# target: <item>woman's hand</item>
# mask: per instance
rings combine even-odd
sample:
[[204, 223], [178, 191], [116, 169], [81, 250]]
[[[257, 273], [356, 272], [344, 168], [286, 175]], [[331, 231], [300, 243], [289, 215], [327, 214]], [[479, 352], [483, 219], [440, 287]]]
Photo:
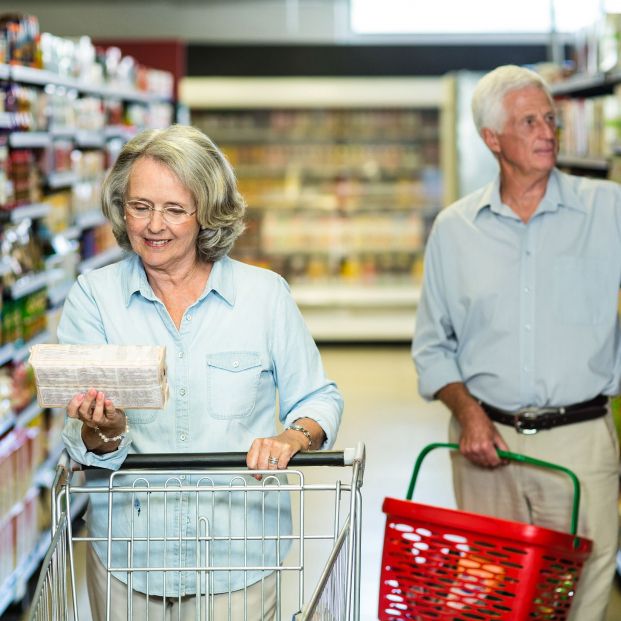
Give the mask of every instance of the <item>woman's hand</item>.
[[67, 406], [67, 413], [68, 417], [82, 421], [83, 425], [82, 432], [82, 438], [88, 450], [95, 452], [110, 452], [117, 449], [121, 440], [113, 440], [106, 442], [101, 436], [112, 438], [122, 434], [127, 427], [126, 414], [121, 410], [116, 408], [111, 400], [105, 398], [105, 394], [91, 387], [86, 393], [77, 393]]
[[[300, 451], [305, 451], [320, 448], [325, 440], [325, 433], [320, 425], [312, 419], [303, 418], [294, 422], [304, 427], [311, 437], [310, 443], [307, 435], [300, 431], [292, 429], [286, 429], [278, 435], [267, 438], [258, 438], [254, 440], [247, 455], [246, 462], [249, 469], [266, 470], [274, 470], [286, 468], [294, 454]], [[260, 479], [260, 475], [255, 475], [255, 478]]]

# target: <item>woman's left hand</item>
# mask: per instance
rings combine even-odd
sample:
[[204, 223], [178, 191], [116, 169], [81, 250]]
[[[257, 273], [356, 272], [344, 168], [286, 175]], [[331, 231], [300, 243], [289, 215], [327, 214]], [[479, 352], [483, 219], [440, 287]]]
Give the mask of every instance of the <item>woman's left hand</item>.
[[286, 468], [291, 458], [298, 452], [307, 448], [308, 443], [303, 435], [295, 432], [288, 431], [285, 431], [275, 436], [267, 438], [258, 438], [254, 440], [247, 455], [246, 462], [249, 469], [260, 470], [274, 470]]
[[[311, 437], [311, 442], [306, 434], [298, 430], [292, 429], [286, 429], [278, 435], [267, 438], [258, 438], [254, 440], [247, 455], [246, 462], [249, 469], [264, 470], [274, 470], [286, 468], [293, 455], [299, 452], [321, 447], [326, 437], [322, 427], [314, 420], [307, 418], [301, 418], [296, 421], [306, 429]], [[261, 479], [260, 474], [254, 478]]]

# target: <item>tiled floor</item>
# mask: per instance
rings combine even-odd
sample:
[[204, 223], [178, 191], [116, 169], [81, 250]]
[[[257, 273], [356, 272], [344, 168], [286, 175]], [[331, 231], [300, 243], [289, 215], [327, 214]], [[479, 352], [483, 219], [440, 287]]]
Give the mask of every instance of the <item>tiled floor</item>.
[[[367, 461], [363, 491], [364, 504], [363, 517], [361, 615], [362, 621], [375, 621], [376, 615], [382, 541], [385, 521], [381, 508], [385, 496], [404, 498], [415, 457], [424, 446], [431, 442], [445, 440], [448, 417], [443, 407], [436, 403], [430, 404], [423, 401], [417, 395], [415, 374], [408, 348], [404, 347], [323, 347], [322, 352], [328, 375], [337, 381], [345, 397], [346, 411], [338, 442], [338, 448], [354, 446], [359, 439], [366, 443]], [[454, 506], [449, 476], [447, 455], [432, 453], [426, 461], [414, 499], [436, 505]], [[607, 621], [621, 621], [621, 593], [617, 584], [614, 590]], [[326, 508], [308, 506], [306, 511], [322, 511]], [[82, 585], [81, 590], [81, 610], [86, 600]], [[82, 613], [80, 621], [90, 621], [88, 614]], [[79, 578], [83, 586], [82, 570]]]

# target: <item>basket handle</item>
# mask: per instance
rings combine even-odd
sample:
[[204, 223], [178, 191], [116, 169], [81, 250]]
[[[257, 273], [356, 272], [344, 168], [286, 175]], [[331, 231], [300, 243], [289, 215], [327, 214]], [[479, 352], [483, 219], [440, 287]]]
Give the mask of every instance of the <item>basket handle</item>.
[[[574, 492], [570, 531], [572, 536], [576, 537], [578, 519], [578, 515], [580, 500], [580, 484], [576, 475], [569, 469], [560, 465], [548, 462], [520, 454], [497, 449], [497, 453], [502, 458], [560, 471], [568, 475], [572, 481]], [[459, 450], [459, 445], [454, 443], [433, 443], [426, 446], [420, 453], [416, 461], [406, 496], [406, 500], [412, 500], [415, 486], [423, 460], [427, 456], [429, 452], [438, 448], [445, 448], [453, 450]]]

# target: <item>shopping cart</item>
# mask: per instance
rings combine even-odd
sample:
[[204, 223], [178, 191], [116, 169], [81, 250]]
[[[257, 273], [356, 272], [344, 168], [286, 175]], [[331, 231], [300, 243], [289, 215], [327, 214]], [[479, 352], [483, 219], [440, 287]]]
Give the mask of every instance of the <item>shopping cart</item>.
[[[107, 550], [106, 572], [107, 588], [106, 619], [110, 618], [111, 607], [127, 606], [127, 619], [147, 619], [146, 607], [140, 610], [134, 596], [128, 597], [131, 585], [146, 585], [147, 602], [163, 607], [153, 618], [163, 618], [163, 608], [180, 595], [168, 596], [168, 585], [183, 578], [200, 596], [192, 597], [193, 619], [218, 621], [256, 618], [257, 610], [248, 610], [245, 587], [241, 587], [242, 613], [232, 613], [229, 595], [226, 615], [214, 609], [214, 586], [223, 575], [229, 584], [252, 582], [249, 576], [261, 575], [261, 606], [275, 595], [275, 620], [359, 621], [361, 493], [365, 456], [363, 444], [353, 449], [295, 454], [287, 470], [251, 471], [263, 475], [259, 482], [245, 467], [246, 453], [223, 453], [200, 455], [129, 455], [119, 472], [79, 469], [64, 454], [57, 467], [52, 500], [53, 537], [42, 566], [30, 613], [30, 620], [90, 620], [90, 615], [79, 602], [76, 581], [76, 561], [88, 545], [104, 544]], [[108, 505], [108, 535], [104, 541], [74, 531], [70, 517], [77, 503], [94, 494], [106, 494]], [[180, 516], [197, 526], [191, 536], [187, 528], [164, 530], [148, 527], [160, 515]], [[190, 546], [192, 562], [172, 562], [173, 555], [156, 557], [156, 550]], [[222, 520], [222, 507], [235, 508], [238, 514], [255, 517], [257, 506], [265, 515], [252, 520]], [[111, 585], [119, 575], [126, 584], [123, 601], [112, 601]], [[94, 485], [83, 480], [93, 472], [99, 476], [105, 471], [106, 485]], [[119, 516], [128, 520], [121, 532], [112, 524]], [[276, 529], [266, 528], [268, 510]], [[330, 466], [331, 480], [325, 483], [326, 467]], [[222, 551], [229, 550], [228, 562], [222, 562]], [[132, 512], [120, 513], [120, 506], [130, 507]], [[114, 549], [123, 548], [120, 563]], [[256, 564], [257, 550], [264, 561]], [[279, 551], [288, 549], [288, 553], [280, 559]], [[269, 588], [267, 576], [273, 576]], [[303, 466], [320, 468], [298, 469]]]
[[380, 582], [379, 619], [395, 621], [474, 621], [478, 620], [511, 621], [533, 620], [560, 621], [566, 619], [583, 564], [590, 554], [592, 542], [576, 536], [577, 520], [580, 497], [580, 486], [575, 474], [564, 467], [513, 453], [497, 451], [502, 458], [560, 471], [568, 475], [573, 482], [574, 496], [570, 534], [481, 515], [420, 504], [411, 501], [422, 462], [429, 452], [437, 448], [459, 449], [457, 444], [435, 443], [424, 448], [416, 461], [406, 500], [386, 498], [382, 509], [387, 515]]

